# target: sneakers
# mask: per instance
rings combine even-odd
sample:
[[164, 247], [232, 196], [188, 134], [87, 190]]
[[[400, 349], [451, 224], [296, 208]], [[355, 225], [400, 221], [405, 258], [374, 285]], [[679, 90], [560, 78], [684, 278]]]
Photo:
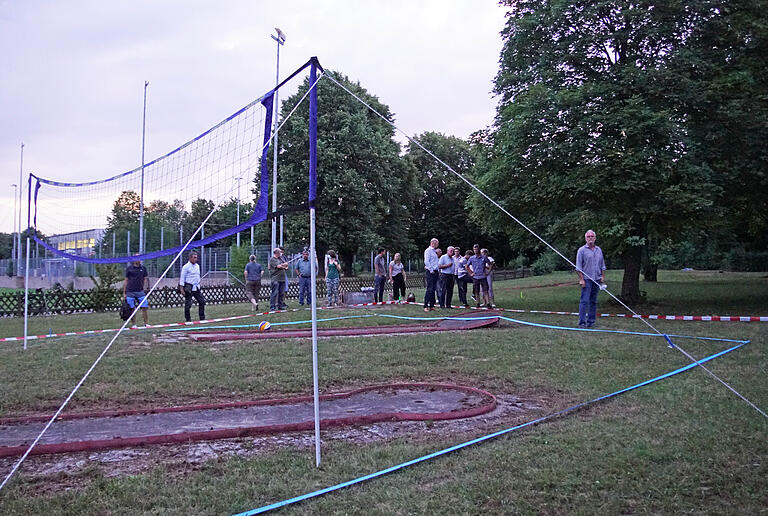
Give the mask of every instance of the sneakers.
[[429, 312], [430, 310], [430, 308], [429, 307], [425, 307], [424, 310], [424, 312]]
[[474, 295], [473, 293], [471, 296], [471, 298], [473, 301], [477, 301], [477, 300]]

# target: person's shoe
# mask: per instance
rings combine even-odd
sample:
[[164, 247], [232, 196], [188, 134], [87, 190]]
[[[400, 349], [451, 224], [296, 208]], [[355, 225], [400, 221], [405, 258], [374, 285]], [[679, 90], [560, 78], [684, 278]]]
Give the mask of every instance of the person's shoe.
[[478, 301], [477, 300], [474, 295], [475, 294], [471, 295], [471, 299], [474, 301]]
[[426, 307], [424, 308], [424, 312], [429, 312], [430, 310], [430, 308]]
[[594, 323], [590, 324], [588, 324], [587, 323], [586, 328], [592, 328], [594, 325]]
[[583, 323], [579, 323], [578, 326], [580, 328], [586, 328], [586, 324]]
[[493, 308], [491, 304], [487, 304], [486, 303], [485, 308], [489, 309]]
[[477, 303], [476, 308], [481, 308], [481, 304], [479, 303]]

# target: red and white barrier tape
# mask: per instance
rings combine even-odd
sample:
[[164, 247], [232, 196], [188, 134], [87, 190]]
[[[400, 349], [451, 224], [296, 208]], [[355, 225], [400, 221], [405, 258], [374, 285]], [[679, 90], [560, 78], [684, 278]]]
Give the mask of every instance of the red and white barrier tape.
[[[646, 315], [601, 313], [597, 316], [604, 317], [637, 318], [663, 320], [742, 322], [768, 322], [768, 316], [713, 316], [675, 315], [658, 315], [654, 314]], [[126, 327], [126, 330], [142, 330], [183, 326], [222, 322], [278, 313], [296, 312], [302, 309], [268, 311], [236, 316], [187, 322], [150, 325], [139, 327]], [[119, 331], [118, 327], [111, 329], [89, 330], [75, 332], [55, 333], [40, 335], [31, 335], [27, 336], [28, 341], [55, 337], [76, 336], [105, 333]], [[531, 310], [495, 308], [491, 310], [520, 313], [532, 313], [554, 315], [563, 315], [578, 316], [578, 312]], [[418, 305], [422, 303], [410, 302], [385, 301], [387, 302], [375, 302], [346, 305], [345, 308], [351, 308], [381, 305], [404, 304]], [[0, 338], [0, 342], [23, 341], [25, 337], [12, 337]], [[489, 310], [488, 308], [469, 307], [474, 310]], [[333, 308], [318, 306], [321, 311]], [[456, 305], [451, 306], [457, 309], [464, 307]]]

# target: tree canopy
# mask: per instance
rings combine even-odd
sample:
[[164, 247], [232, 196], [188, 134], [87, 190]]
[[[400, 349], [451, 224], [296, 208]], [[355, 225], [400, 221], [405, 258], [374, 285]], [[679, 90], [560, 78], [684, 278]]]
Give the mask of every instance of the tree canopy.
[[[351, 274], [353, 255], [382, 246], [394, 251], [406, 252], [413, 248], [407, 233], [415, 178], [400, 156], [400, 146], [394, 139], [394, 128], [330, 80], [323, 80], [317, 83], [318, 119], [317, 167], [318, 172], [316, 226], [317, 247], [320, 252], [329, 249], [337, 249], [347, 274]], [[297, 205], [308, 198], [308, 132], [307, 128], [308, 102], [303, 102], [284, 126], [279, 137], [280, 151], [278, 193], [278, 204], [284, 208]], [[336, 72], [326, 71], [390, 121], [394, 118], [389, 108], [359, 84]], [[308, 217], [304, 215], [291, 215], [286, 225], [286, 236], [289, 241], [309, 243]], [[305, 80], [298, 92], [283, 102], [281, 116], [285, 118], [309, 88], [309, 81]]]
[[[663, 239], [717, 212], [724, 184], [715, 177], [709, 161], [698, 152], [704, 141], [691, 127], [691, 115], [681, 100], [683, 71], [690, 72], [701, 56], [690, 49], [701, 26], [723, 16], [711, 3], [636, 1], [521, 0], [507, 3], [510, 13], [503, 34], [504, 44], [495, 89], [500, 99], [491, 147], [477, 169], [480, 186], [541, 232], [542, 237], [574, 252], [587, 228], [595, 229], [603, 241], [622, 252], [625, 271], [621, 295], [628, 301], [638, 300], [641, 251], [651, 238]], [[524, 243], [523, 232], [493, 213], [499, 224], [508, 226], [511, 240]]]

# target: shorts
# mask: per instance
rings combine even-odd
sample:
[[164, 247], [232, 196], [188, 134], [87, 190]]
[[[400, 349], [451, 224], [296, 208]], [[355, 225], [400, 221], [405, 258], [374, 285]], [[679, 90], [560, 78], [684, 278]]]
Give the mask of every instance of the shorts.
[[133, 310], [135, 308], [135, 304], [138, 299], [140, 308], [145, 309], [149, 308], [148, 302], [146, 298], [146, 294], [142, 291], [138, 292], [126, 292], [126, 301]]

